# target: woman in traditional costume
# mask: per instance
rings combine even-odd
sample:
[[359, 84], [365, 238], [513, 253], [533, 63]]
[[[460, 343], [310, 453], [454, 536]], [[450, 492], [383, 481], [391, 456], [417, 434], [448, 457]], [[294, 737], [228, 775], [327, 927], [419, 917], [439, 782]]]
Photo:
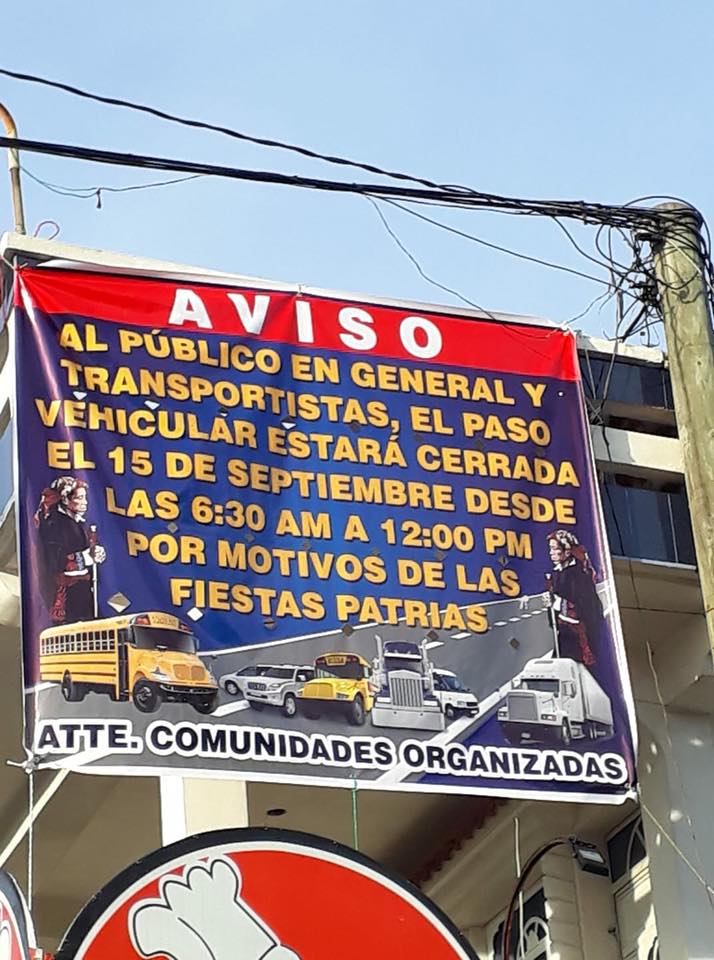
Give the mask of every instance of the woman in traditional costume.
[[106, 559], [105, 549], [97, 543], [95, 528], [87, 525], [85, 519], [88, 506], [87, 483], [71, 476], [63, 476], [56, 479], [44, 490], [34, 519], [39, 536], [40, 586], [52, 625], [92, 619], [95, 615], [95, 604], [92, 568]]
[[596, 589], [596, 574], [585, 549], [571, 531], [557, 530], [548, 535], [547, 541], [554, 571], [546, 575], [548, 590], [545, 597], [553, 612], [558, 641], [560, 656], [582, 662], [587, 668], [596, 665], [604, 621], [602, 605]]

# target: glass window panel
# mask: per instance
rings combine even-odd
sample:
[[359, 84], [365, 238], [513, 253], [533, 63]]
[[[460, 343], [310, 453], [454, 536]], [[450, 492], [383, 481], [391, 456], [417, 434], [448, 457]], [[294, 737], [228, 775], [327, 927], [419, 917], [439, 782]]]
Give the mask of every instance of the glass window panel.
[[633, 405], [672, 409], [671, 390], [668, 371], [661, 367], [619, 359], [612, 363], [611, 358], [592, 356], [588, 357], [582, 353], [580, 360], [585, 394], [592, 399], [602, 399], [606, 389], [609, 400]]
[[682, 484], [655, 485], [646, 479], [619, 474], [605, 474], [601, 476], [603, 509], [611, 550], [616, 555], [674, 563], [694, 564], [694, 552], [686, 492]]
[[[541, 925], [547, 929], [546, 904], [544, 892], [541, 888], [524, 903], [523, 922], [524, 928], [529, 920], [537, 918], [545, 922]], [[494, 960], [503, 960], [502, 943], [505, 921], [504, 919], [499, 925], [492, 942]], [[517, 907], [513, 918], [511, 943], [513, 947], [520, 925], [520, 911]], [[548, 955], [547, 950], [533, 956], [532, 960], [546, 960]], [[547, 934], [541, 929], [536, 936], [537, 940], [547, 939]], [[529, 950], [529, 960], [532, 958]]]
[[617, 881], [647, 856], [644, 841], [641, 817], [637, 817], [619, 830], [608, 842], [608, 856], [610, 863], [611, 879], [613, 883]]
[[670, 501], [678, 558], [678, 562], [694, 565], [696, 564], [691, 521], [686, 492], [684, 488], [670, 494]]

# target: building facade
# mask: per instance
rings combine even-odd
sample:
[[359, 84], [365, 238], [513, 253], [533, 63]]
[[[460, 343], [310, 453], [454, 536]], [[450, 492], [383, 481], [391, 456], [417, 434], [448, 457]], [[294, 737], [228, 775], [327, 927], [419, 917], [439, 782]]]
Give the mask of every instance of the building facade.
[[[88, 776], [66, 770], [36, 772], [30, 802], [22, 749], [19, 616], [12, 463], [12, 361], [6, 328], [0, 335], [0, 658], [4, 681], [0, 755], [16, 763], [0, 768], [0, 864], [31, 889], [33, 911], [42, 945], [51, 951], [81, 905], [120, 869], [161, 844], [201, 830], [225, 826], [275, 825], [317, 833], [354, 846], [410, 878], [454, 920], [483, 960], [500, 959], [504, 915], [522, 863], [542, 845], [558, 836], [576, 835], [607, 852], [610, 879], [580, 872], [567, 847], [558, 847], [540, 860], [525, 890], [517, 922], [520, 960], [645, 960], [714, 957], [714, 833], [710, 826], [711, 798], [714, 794], [714, 676], [693, 547], [680, 449], [665, 356], [660, 351], [581, 337], [579, 351], [636, 708], [639, 738], [639, 802], [616, 806], [369, 791], [351, 796], [349, 790], [198, 778]], [[3, 257], [88, 261], [113, 269], [218, 276], [209, 272], [9, 235], [3, 241]], [[9, 295], [10, 270], [4, 267], [3, 294]]]

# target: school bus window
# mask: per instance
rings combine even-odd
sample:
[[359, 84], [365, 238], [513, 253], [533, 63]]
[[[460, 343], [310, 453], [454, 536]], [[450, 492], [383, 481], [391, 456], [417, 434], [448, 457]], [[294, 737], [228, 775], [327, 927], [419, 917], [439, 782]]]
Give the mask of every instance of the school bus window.
[[139, 649], [148, 650], [165, 649], [182, 653], [195, 654], [196, 650], [195, 639], [192, 634], [167, 628], [147, 627], [135, 625], [133, 629], [132, 643]]
[[321, 660], [317, 665], [317, 676], [323, 678], [336, 678], [354, 680], [359, 680], [368, 676], [369, 670], [358, 662], [347, 663], [328, 666], [326, 662]]

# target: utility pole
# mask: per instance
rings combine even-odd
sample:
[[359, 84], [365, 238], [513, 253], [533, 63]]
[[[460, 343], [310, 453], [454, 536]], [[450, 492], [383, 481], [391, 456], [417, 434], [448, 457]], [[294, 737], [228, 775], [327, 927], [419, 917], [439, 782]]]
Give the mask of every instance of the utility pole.
[[683, 458], [696, 554], [710, 645], [714, 650], [714, 338], [700, 247], [701, 215], [692, 208], [680, 203], [660, 204], [657, 209], [665, 214], [663, 235], [654, 246], [655, 270], [664, 324], [674, 403]]

